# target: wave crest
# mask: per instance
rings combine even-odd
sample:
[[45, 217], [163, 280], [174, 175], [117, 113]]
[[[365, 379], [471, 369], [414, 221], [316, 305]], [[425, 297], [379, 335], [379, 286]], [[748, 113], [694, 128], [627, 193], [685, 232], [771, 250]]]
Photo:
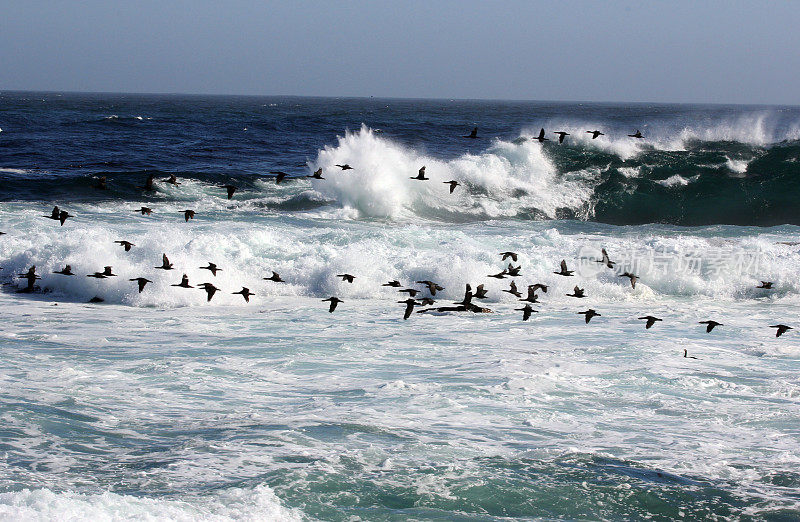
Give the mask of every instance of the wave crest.
[[[526, 213], [554, 219], [563, 208], [576, 212], [588, 205], [592, 192], [589, 182], [593, 177], [593, 173], [563, 177], [538, 144], [495, 140], [486, 151], [476, 155], [467, 154], [451, 160], [437, 159], [379, 136], [365, 126], [359, 130], [340, 136], [336, 145], [325, 147], [318, 155], [311, 169], [323, 168], [325, 180], [312, 180], [314, 190], [344, 207], [354, 209], [363, 217], [393, 218], [419, 215], [425, 217], [447, 217], [454, 219], [513, 217]], [[445, 182], [456, 179], [462, 185], [451, 195]], [[411, 180], [424, 165], [429, 181]], [[340, 171], [336, 164], [350, 164], [355, 168], [351, 171]]]

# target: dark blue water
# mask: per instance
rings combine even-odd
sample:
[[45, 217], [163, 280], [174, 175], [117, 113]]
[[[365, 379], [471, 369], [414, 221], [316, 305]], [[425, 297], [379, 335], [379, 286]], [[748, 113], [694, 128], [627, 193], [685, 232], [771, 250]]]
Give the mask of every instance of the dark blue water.
[[[306, 176], [318, 152], [348, 130], [356, 131], [363, 125], [379, 132], [380, 138], [445, 161], [485, 152], [497, 140], [511, 142], [545, 127], [551, 141], [541, 145], [559, 177], [566, 179], [590, 173], [591, 198], [583, 208], [562, 207], [555, 214], [525, 207], [517, 215], [518, 219], [585, 219], [614, 224], [666, 223], [684, 225], [726, 224], [751, 225], [800, 224], [800, 213], [794, 203], [800, 195], [800, 109], [789, 107], [577, 104], [573, 103], [269, 97], [27, 93], [5, 92], [0, 99], [0, 201], [25, 200], [141, 199], [139, 187], [150, 173], [163, 178], [168, 173], [212, 183], [232, 183], [252, 189], [256, 180], [270, 177], [270, 171], [285, 171], [291, 176]], [[98, 176], [107, 176], [110, 191], [99, 192], [90, 189]], [[564, 144], [558, 145], [553, 130], [571, 131]], [[603, 130], [607, 135], [591, 141], [585, 130]], [[463, 139], [473, 126], [478, 126], [480, 139]], [[637, 129], [645, 134], [641, 141], [626, 136]], [[485, 188], [466, 186], [478, 197]]]

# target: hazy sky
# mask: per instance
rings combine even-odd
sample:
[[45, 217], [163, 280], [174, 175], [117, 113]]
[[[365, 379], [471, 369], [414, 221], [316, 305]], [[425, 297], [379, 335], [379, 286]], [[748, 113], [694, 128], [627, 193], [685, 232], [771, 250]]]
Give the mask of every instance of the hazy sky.
[[260, 94], [562, 100], [697, 102], [800, 104], [800, 2], [571, 0], [527, 1], [353, 1], [309, 2], [100, 0], [76, 1], [0, 0], [0, 89], [27, 90]]

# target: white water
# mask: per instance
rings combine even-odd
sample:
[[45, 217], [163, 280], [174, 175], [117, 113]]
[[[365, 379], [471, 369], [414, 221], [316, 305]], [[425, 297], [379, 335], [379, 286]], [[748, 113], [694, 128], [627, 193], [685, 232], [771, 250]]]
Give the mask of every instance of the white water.
[[[319, 154], [310, 171], [323, 167], [325, 180], [312, 180], [314, 190], [345, 208], [354, 210], [364, 217], [409, 217], [415, 215], [430, 215], [439, 212], [468, 214], [492, 218], [517, 215], [521, 208], [536, 208], [552, 219], [559, 207], [577, 209], [587, 204], [592, 194], [591, 185], [592, 173], [562, 179], [539, 145], [529, 142], [518, 144], [496, 140], [485, 152], [478, 155], [465, 155], [449, 161], [438, 160], [375, 135], [370, 129], [363, 127], [360, 131], [339, 137], [337, 145], [325, 147]], [[457, 180], [471, 189], [458, 188], [452, 195], [444, 181]], [[426, 167], [427, 181], [411, 180], [422, 166]], [[352, 170], [342, 171], [334, 165], [347, 163], [356, 167]]]
[[[501, 518], [503, 510], [480, 498], [483, 483], [504, 507], [544, 517], [535, 505], [552, 506], [564, 492], [578, 500], [566, 512], [581, 513], [580, 479], [562, 477], [565, 465], [577, 475], [596, 459], [649, 472], [653, 470], [681, 477], [679, 506], [692, 518], [708, 517], [717, 497], [696, 484], [711, 484], [741, 500], [756, 518], [780, 506], [800, 511], [791, 486], [782, 486], [770, 477], [792, 477], [800, 460], [795, 426], [800, 410], [799, 347], [794, 331], [777, 340], [768, 325], [794, 314], [797, 304], [764, 300], [729, 302], [708, 298], [610, 300], [593, 296], [581, 302], [556, 297], [564, 288], [553, 286], [531, 321], [521, 322], [516, 302], [495, 303], [496, 314], [416, 316], [404, 322], [394, 298], [346, 300], [333, 315], [316, 298], [272, 296], [255, 306], [154, 309], [30, 300], [11, 294], [0, 295], [2, 315], [0, 382], [6, 400], [2, 409], [6, 458], [0, 464], [1, 487], [25, 483], [36, 490], [0, 494], [0, 513], [11, 519], [281, 519], [302, 516], [325, 519], [381, 518], [393, 512], [374, 492], [413, 498], [423, 520], [455, 505]], [[603, 518], [604, 509], [634, 516], [636, 494], [671, 486], [617, 476], [591, 489], [589, 518]], [[665, 319], [649, 331], [635, 318], [649, 312]], [[587, 326], [576, 312], [592, 306], [603, 314]], [[707, 335], [698, 319], [718, 318], [726, 324]], [[532, 461], [543, 467], [541, 475], [525, 470]], [[604, 471], [591, 464], [586, 472], [592, 478]], [[698, 360], [682, 358], [684, 347]], [[506, 466], [524, 466], [507, 476]]]
[[301, 517], [298, 513], [282, 507], [279, 501], [268, 487], [260, 486], [250, 490], [234, 488], [215, 495], [193, 499], [169, 500], [123, 495], [107, 492], [96, 494], [58, 493], [45, 489], [0, 493], [0, 519], [33, 521], [37, 520], [82, 521], [88, 520], [97, 521], [147, 520], [190, 521], [201, 520], [219, 522], [240, 520], [300, 521]]
[[[382, 298], [396, 295], [380, 285], [393, 278], [413, 287], [416, 280], [435, 280], [447, 289], [440, 294], [447, 300], [459, 300], [467, 283], [487, 285], [493, 302], [506, 297], [507, 281], [485, 277], [505, 268], [497, 253], [508, 250], [518, 251], [523, 271], [517, 286], [539, 282], [554, 285], [555, 290], [547, 299], [562, 302], [570, 300], [564, 296], [578, 282], [589, 294], [607, 302], [701, 296], [730, 301], [756, 299], [797, 301], [800, 297], [800, 247], [788, 243], [800, 241], [797, 227], [783, 227], [770, 232], [729, 227], [686, 229], [651, 226], [631, 228], [573, 223], [479, 223], [456, 227], [433, 223], [388, 226], [380, 222], [332, 222], [315, 218], [255, 216], [248, 210], [205, 212], [186, 224], [178, 211], [161, 206], [150, 218], [137, 215], [122, 221], [114, 209], [78, 204], [68, 210], [77, 215], [62, 226], [41, 216], [45, 210], [9, 207], [0, 213], [10, 232], [0, 238], [0, 276], [13, 290], [25, 287], [24, 280], [14, 277], [35, 264], [48, 300], [86, 301], [98, 295], [110, 303], [152, 307], [207, 306], [203, 290], [174, 288], [185, 272], [193, 285], [209, 281], [222, 289], [210, 304], [246, 306], [240, 295], [231, 295], [245, 286], [255, 293], [253, 306], [268, 297], [301, 295], [323, 298], [334, 294], [343, 299]], [[578, 269], [579, 279], [562, 278], [552, 274], [562, 258]], [[598, 269], [599, 248], [606, 248], [619, 265], [616, 271]], [[634, 271], [641, 279], [634, 291], [616, 272]], [[98, 279], [85, 277], [110, 265], [117, 277]], [[130, 278], [145, 277], [153, 281], [141, 294]], [[261, 280], [274, 269], [285, 279], [285, 285]], [[175, 266], [171, 272], [157, 269], [165, 252]], [[774, 291], [766, 292], [753, 288], [763, 280], [774, 281]], [[215, 277], [201, 267], [212, 261], [223, 270]], [[125, 238], [136, 245], [129, 253], [113, 242]], [[77, 275], [69, 277], [52, 273], [68, 264]], [[357, 276], [354, 283], [345, 283], [334, 276], [346, 272]]]

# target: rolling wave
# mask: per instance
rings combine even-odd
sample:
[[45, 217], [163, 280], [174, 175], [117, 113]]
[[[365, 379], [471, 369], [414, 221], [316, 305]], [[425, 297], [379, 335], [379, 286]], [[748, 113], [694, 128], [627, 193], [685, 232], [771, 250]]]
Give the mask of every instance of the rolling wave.
[[[78, 167], [48, 174], [15, 167], [0, 167], [0, 201], [28, 200], [39, 201], [151, 200], [199, 201], [208, 206], [300, 212], [315, 211], [325, 206], [343, 210], [335, 216], [359, 219], [426, 220], [449, 222], [467, 222], [498, 219], [544, 220], [571, 219], [616, 224], [664, 223], [689, 226], [719, 224], [769, 226], [783, 224], [800, 224], [800, 214], [793, 203], [800, 197], [800, 144], [793, 126], [781, 134], [768, 130], [764, 118], [704, 129], [657, 130], [643, 139], [601, 136], [594, 141], [583, 129], [592, 124], [554, 123], [552, 128], [564, 129], [571, 134], [562, 145], [555, 140], [539, 144], [527, 131], [515, 139], [492, 139], [482, 151], [443, 158], [378, 134], [366, 126], [338, 137], [335, 143], [323, 147], [304, 169], [296, 170], [278, 187], [266, 167], [264, 174], [219, 172], [214, 170], [126, 169], [113, 163], [93, 166], [88, 176]], [[145, 193], [140, 188], [149, 174], [162, 180], [175, 173], [183, 182], [180, 188], [157, 182], [155, 192]], [[220, 184], [234, 183], [240, 189], [233, 201], [219, 201]], [[316, 168], [323, 168], [324, 180], [306, 179]], [[97, 178], [102, 176], [108, 179], [108, 190], [96, 190]], [[424, 165], [429, 181], [411, 180]], [[461, 184], [451, 195], [445, 181], [457, 180]], [[351, 164], [354, 170], [341, 171], [336, 164]]]

